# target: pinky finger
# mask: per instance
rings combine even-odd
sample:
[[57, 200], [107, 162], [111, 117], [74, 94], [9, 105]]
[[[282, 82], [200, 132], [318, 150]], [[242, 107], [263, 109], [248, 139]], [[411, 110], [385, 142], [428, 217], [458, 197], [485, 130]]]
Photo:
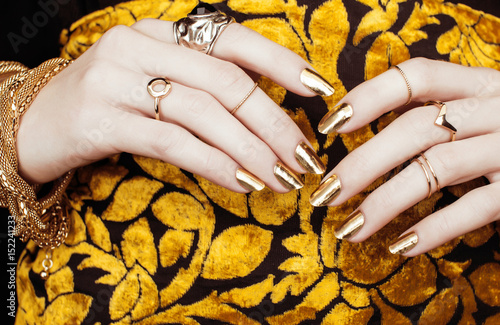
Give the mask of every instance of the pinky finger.
[[180, 126], [126, 113], [121, 116], [120, 126], [115, 129], [111, 137], [112, 151], [129, 153], [162, 160], [187, 171], [197, 174], [212, 182], [235, 192], [244, 193], [254, 190], [260, 190], [266, 185], [256, 177], [243, 169], [229, 156], [220, 150], [205, 143]]
[[500, 183], [494, 183], [476, 189], [469, 192], [454, 203], [440, 210], [425, 218], [402, 234], [396, 242], [389, 247], [390, 251], [395, 254], [402, 254], [406, 256], [415, 256], [424, 253], [441, 245], [455, 238], [500, 219], [500, 201], [498, 198], [500, 195]]

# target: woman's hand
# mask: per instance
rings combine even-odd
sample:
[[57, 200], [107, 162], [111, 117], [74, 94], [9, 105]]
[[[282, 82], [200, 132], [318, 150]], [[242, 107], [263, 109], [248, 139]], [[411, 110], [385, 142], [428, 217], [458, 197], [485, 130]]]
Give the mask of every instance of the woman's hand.
[[[398, 65], [404, 73], [392, 69], [360, 85], [347, 94], [332, 111], [327, 114], [320, 124], [320, 131], [346, 133], [354, 131], [387, 112], [403, 106], [411, 93], [413, 103], [422, 103], [407, 111], [372, 139], [349, 154], [325, 177], [325, 181], [311, 197], [313, 205], [340, 205], [364, 189], [380, 176], [414, 157], [425, 153], [401, 172], [371, 193], [356, 211], [342, 223], [335, 233], [338, 238], [356, 242], [365, 240], [401, 213], [425, 198], [430, 194], [445, 186], [458, 184], [483, 176], [489, 180], [489, 184], [471, 191], [452, 204], [428, 216], [406, 231], [400, 239], [390, 247], [391, 252], [414, 256], [428, 251], [454, 238], [492, 222], [500, 219], [500, 114], [498, 108], [500, 104], [500, 72], [492, 69], [466, 67], [454, 64], [417, 58]], [[429, 100], [438, 100], [446, 103], [445, 121], [457, 129], [455, 141], [451, 142], [452, 131], [435, 124], [441, 105], [422, 105]], [[447, 125], [444, 120], [437, 120], [443, 124]]]
[[[211, 56], [175, 44], [171, 22], [145, 19], [130, 27], [117, 26], [107, 32], [87, 51], [53, 79], [42, 90], [21, 122], [17, 142], [20, 174], [32, 183], [43, 183], [56, 178], [70, 169], [90, 163], [120, 152], [126, 152], [161, 159], [237, 192], [261, 189], [264, 184], [276, 192], [285, 192], [303, 186], [295, 172], [324, 172], [324, 168], [302, 132], [286, 113], [258, 87], [233, 116], [230, 112], [252, 89], [254, 81], [245, 71], [268, 77], [289, 90], [303, 96], [330, 95], [334, 91], [327, 82], [309, 72], [310, 65], [293, 52], [236, 23], [228, 25], [216, 42]], [[148, 81], [157, 77], [166, 77], [172, 84], [171, 92], [160, 101], [160, 121], [155, 120], [154, 99], [147, 92]], [[251, 180], [245, 170], [258, 178]], [[312, 91], [322, 87], [326, 92]]]

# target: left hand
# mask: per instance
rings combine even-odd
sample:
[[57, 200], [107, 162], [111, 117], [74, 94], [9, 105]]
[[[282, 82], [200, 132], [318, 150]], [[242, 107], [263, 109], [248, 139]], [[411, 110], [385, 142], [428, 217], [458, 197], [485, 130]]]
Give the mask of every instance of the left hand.
[[[456, 64], [417, 58], [399, 64], [411, 87], [412, 103], [421, 103], [406, 112], [369, 141], [351, 152], [325, 177], [325, 181], [310, 199], [312, 204], [335, 206], [340, 205], [364, 189], [379, 177], [410, 159], [423, 153], [427, 159], [419, 158], [421, 164], [414, 161], [401, 172], [372, 192], [359, 207], [336, 231], [336, 236], [354, 242], [362, 242], [404, 211], [438, 190], [437, 180], [441, 188], [485, 176], [490, 184], [472, 190], [452, 204], [426, 217], [405, 232], [397, 242], [390, 247], [391, 252], [412, 256], [419, 255], [443, 244], [452, 239], [500, 219], [500, 110], [500, 72], [489, 68], [464, 67]], [[360, 128], [385, 113], [403, 106], [410, 96], [404, 76], [396, 69], [390, 69], [382, 74], [358, 86], [346, 95], [338, 104], [348, 103], [352, 109], [347, 108], [335, 115], [336, 107], [329, 114], [330, 128], [329, 132], [348, 133]], [[451, 131], [434, 124], [440, 110], [436, 105], [423, 106], [428, 100], [439, 100], [447, 105], [446, 120], [457, 129], [455, 141], [451, 142]], [[320, 124], [320, 128], [329, 129]]]

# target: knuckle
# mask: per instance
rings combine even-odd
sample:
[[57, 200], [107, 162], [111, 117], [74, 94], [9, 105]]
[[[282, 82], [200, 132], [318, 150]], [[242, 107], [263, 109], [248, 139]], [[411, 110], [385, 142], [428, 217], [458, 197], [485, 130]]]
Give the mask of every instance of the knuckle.
[[447, 234], [454, 233], [453, 229], [453, 225], [456, 224], [456, 219], [452, 214], [448, 213], [441, 213], [439, 218], [437, 220], [437, 228], [438, 232], [437, 233]]
[[412, 65], [412, 70], [419, 72], [411, 76], [412, 79], [416, 80], [416, 85], [418, 85], [418, 98], [427, 98], [432, 89], [431, 87], [432, 83], [428, 81], [433, 80], [434, 71], [433, 73], [432, 64], [433, 60], [421, 57], [416, 57], [418, 58], [413, 58], [407, 61], [408, 63]]
[[216, 100], [210, 95], [204, 92], [198, 92], [191, 94], [184, 99], [183, 108], [184, 111], [189, 114], [191, 118], [198, 119], [209, 114], [217, 104]]
[[358, 149], [353, 151], [349, 154], [349, 160], [342, 163], [347, 165], [347, 169], [354, 170], [358, 172], [358, 174], [368, 174], [371, 169], [373, 165], [373, 161], [369, 158], [374, 156], [369, 149], [365, 148], [362, 150]]
[[495, 191], [487, 190], [481, 190], [479, 191], [473, 191], [469, 193], [470, 208], [472, 212], [472, 216], [471, 217], [477, 220], [480, 220], [481, 224], [486, 224], [494, 221], [499, 212], [499, 204], [498, 195]]
[[460, 159], [457, 159], [457, 153], [451, 146], [441, 145], [437, 145], [430, 148], [425, 154], [430, 163], [435, 171], [438, 178], [447, 184], [454, 181], [454, 179], [449, 179], [454, 175], [458, 176], [456, 171], [460, 169], [460, 165], [461, 163]]
[[[249, 90], [244, 87], [248, 85], [248, 76], [239, 68], [235, 64], [228, 62], [220, 62], [220, 64], [214, 65], [212, 69], [213, 82], [223, 89], [232, 89], [232, 93], [239, 94]], [[244, 96], [242, 94], [239, 98]]]
[[127, 26], [123, 25], [117, 25], [108, 30], [107, 32], [102, 35], [96, 44], [94, 51], [95, 51], [97, 56], [109, 57], [111, 52], [116, 52], [117, 48], [121, 48], [124, 40], [130, 40], [130, 34], [131, 28]]
[[143, 18], [133, 24], [131, 27], [136, 29], [139, 30], [146, 30], [144, 29], [152, 25], [152, 21], [153, 22], [156, 20], [152, 18]]
[[185, 138], [183, 130], [177, 127], [172, 127], [168, 128], [164, 128], [157, 132], [156, 136], [151, 137], [156, 140], [151, 143], [151, 148], [156, 158], [157, 157], [165, 157], [167, 154], [184, 147]]

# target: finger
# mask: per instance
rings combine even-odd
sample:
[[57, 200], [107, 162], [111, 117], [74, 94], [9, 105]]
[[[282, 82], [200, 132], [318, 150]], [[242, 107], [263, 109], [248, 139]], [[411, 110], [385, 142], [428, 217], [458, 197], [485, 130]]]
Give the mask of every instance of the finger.
[[403, 254], [406, 256], [415, 256], [426, 252], [462, 235], [500, 219], [500, 200], [498, 200], [500, 193], [500, 183], [494, 183], [476, 189], [469, 192], [454, 203], [440, 210], [425, 218], [414, 226], [407, 230], [390, 248], [393, 253]]
[[433, 147], [425, 153], [425, 159], [420, 157], [421, 165], [414, 161], [402, 171], [379, 187], [368, 196], [359, 207], [357, 212], [347, 218], [336, 230], [336, 236], [341, 239], [347, 239], [353, 242], [361, 242], [379, 230], [401, 213], [427, 197], [429, 193], [436, 192], [438, 188], [465, 182], [500, 170], [500, 152], [491, 149], [500, 139], [500, 134], [491, 134], [458, 141], [442, 144]]
[[[106, 39], [102, 38], [95, 51], [99, 58], [100, 52], [107, 53], [121, 47], [124, 54], [117, 63], [138, 73], [153, 76], [166, 77], [172, 82], [210, 94], [230, 112], [249, 92], [254, 86], [253, 80], [238, 67], [234, 65], [200, 53], [175, 45], [165, 44], [148, 38], [135, 31], [125, 27], [104, 35], [111, 34]], [[295, 158], [300, 144], [309, 142], [298, 127], [279, 106], [270, 99], [261, 89], [257, 88], [237, 112], [238, 119], [253, 133], [267, 144], [283, 162], [293, 170], [299, 172], [309, 171]], [[149, 57], [148, 61], [141, 58], [141, 51], [125, 50], [130, 45], [116, 44], [116, 39], [129, 39], [134, 45], [134, 49], [147, 47], [151, 50], [146, 53], [142, 53], [143, 57]], [[163, 53], [155, 58], [155, 53]], [[323, 172], [317, 169], [316, 173]]]
[[407, 79], [408, 85], [402, 74], [396, 69], [391, 69], [361, 84], [348, 93], [340, 102], [338, 106], [330, 111], [321, 121], [319, 128], [322, 133], [340, 132], [345, 133], [351, 132], [374, 120], [383, 114], [404, 105], [409, 97], [408, 84], [411, 89], [412, 101], [421, 103], [431, 100], [438, 99], [442, 101], [448, 101], [467, 98], [488, 97], [500, 94], [500, 72], [493, 69], [486, 68], [466, 67], [451, 63], [420, 58], [416, 58], [404, 62], [398, 65], [402, 70]]
[[[172, 82], [170, 93], [162, 99], [159, 105], [160, 120], [181, 126], [208, 144], [224, 152], [248, 171], [256, 176], [273, 190], [279, 192], [289, 191], [291, 188], [282, 183], [274, 174], [275, 167], [281, 159], [286, 165], [286, 160], [298, 163], [294, 156], [285, 151], [286, 147], [276, 139], [268, 139], [268, 143], [274, 143], [281, 146], [273, 150], [269, 145], [254, 134], [237, 119], [233, 116], [215, 99], [205, 92]], [[113, 107], [117, 107], [152, 119], [155, 115], [154, 100], [145, 88], [151, 77], [121, 68], [114, 69], [110, 66], [107, 73], [102, 76], [101, 83], [113, 85], [109, 90], [96, 88], [93, 92], [94, 97], [99, 94], [103, 97], [108, 98], [108, 104]], [[271, 130], [276, 133], [280, 132], [297, 144], [304, 140], [301, 132], [289, 133], [291, 128]], [[280, 110], [276, 110], [285, 116], [285, 121], [292, 120]], [[262, 120], [262, 128], [270, 120]], [[279, 158], [275, 152], [283, 154]]]
[[[321, 95], [328, 96], [334, 93], [333, 87], [319, 78], [312, 85], [310, 80], [304, 84], [300, 82], [302, 72], [306, 69], [313, 69], [310, 65], [298, 55], [292, 51], [270, 40], [251, 29], [234, 22], [225, 28], [216, 42], [211, 55], [220, 59], [234, 63], [239, 66], [265, 76], [282, 86], [293, 92], [303, 96]], [[148, 36], [169, 44], [175, 44], [173, 33], [173, 22], [150, 19], [142, 19], [131, 27]], [[321, 88], [320, 92], [312, 90]], [[316, 85], [317, 81], [322, 84]]]
[[119, 125], [109, 135], [108, 141], [115, 152], [124, 152], [158, 159], [169, 163], [187, 171], [197, 174], [214, 183], [233, 191], [243, 193], [249, 191], [238, 182], [236, 175], [240, 165], [222, 151], [203, 142], [181, 127], [174, 124], [162, 122], [128, 113], [122, 112], [116, 114], [115, 119], [119, 121]]
[[[398, 118], [368, 142], [357, 148], [344, 158], [325, 178], [325, 182], [330, 179], [336, 179], [331, 183], [336, 185], [324, 190], [320, 188], [319, 192], [312, 195], [311, 202], [315, 205], [339, 205], [364, 189], [379, 177], [423, 151], [437, 144], [450, 141], [450, 131], [434, 124], [439, 112], [438, 108], [432, 105], [413, 109], [407, 112]], [[500, 99], [496, 97], [478, 98], [473, 110], [467, 111], [462, 109], [468, 103], [467, 99], [448, 102], [446, 119], [456, 124], [458, 131], [456, 135], [457, 142], [462, 139], [496, 131], [500, 122], [500, 116], [493, 111]], [[322, 195], [334, 190], [336, 195]], [[462, 112], [468, 112], [462, 116]]]

